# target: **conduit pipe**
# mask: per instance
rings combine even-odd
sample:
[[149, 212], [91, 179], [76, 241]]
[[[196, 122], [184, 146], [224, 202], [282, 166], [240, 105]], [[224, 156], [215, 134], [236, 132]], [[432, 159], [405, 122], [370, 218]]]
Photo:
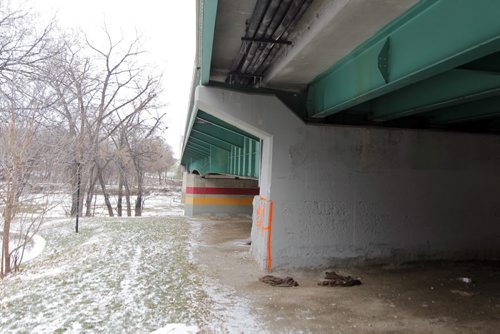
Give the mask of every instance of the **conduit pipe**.
[[[246, 40], [242, 41], [239, 51], [233, 62], [231, 72], [226, 79], [226, 83], [244, 85], [255, 84], [255, 78], [262, 76], [272, 64], [278, 55], [281, 48], [278, 42], [285, 40], [290, 34], [313, 0], [258, 0], [250, 19], [247, 24], [247, 28], [244, 37], [251, 40]], [[264, 43], [258, 41], [265, 40], [275, 41], [278, 43]]]

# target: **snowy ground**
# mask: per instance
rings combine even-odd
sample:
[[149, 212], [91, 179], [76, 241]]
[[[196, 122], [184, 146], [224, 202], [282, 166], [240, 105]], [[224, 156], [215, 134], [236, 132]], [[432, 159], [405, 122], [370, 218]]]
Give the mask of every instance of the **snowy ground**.
[[212, 312], [214, 300], [206, 291], [203, 274], [197, 266], [193, 264], [190, 243], [192, 230], [185, 218], [179, 216], [182, 208], [177, 196], [157, 195], [146, 200], [145, 217], [133, 218], [94, 218], [80, 219], [80, 234], [74, 233], [74, 220], [62, 217], [64, 207], [59, 207], [58, 212], [50, 214], [51, 220], [42, 227], [40, 234], [46, 241], [46, 246], [40, 255], [25, 265], [20, 273], [9, 276], [0, 282], [0, 332], [80, 332], [84, 331], [99, 332], [149, 332], [163, 328], [165, 333], [174, 328], [184, 331], [199, 328], [223, 328], [224, 318]]

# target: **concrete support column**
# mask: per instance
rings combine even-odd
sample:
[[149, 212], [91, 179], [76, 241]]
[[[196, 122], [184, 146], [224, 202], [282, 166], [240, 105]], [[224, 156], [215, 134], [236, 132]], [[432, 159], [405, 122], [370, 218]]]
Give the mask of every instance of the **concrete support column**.
[[241, 214], [252, 215], [252, 201], [254, 196], [259, 193], [258, 185], [258, 181], [249, 179], [219, 178], [203, 178], [199, 175], [189, 174], [184, 178], [185, 190], [185, 199], [184, 203], [185, 211], [185, 215], [190, 217], [203, 214]]
[[187, 171], [183, 171], [183, 176], [181, 192], [181, 202], [184, 203], [185, 203], [186, 188], [187, 186], [188, 181], [188, 177], [189, 173]]
[[197, 87], [195, 100], [197, 108], [260, 138], [262, 142], [262, 163], [259, 184], [260, 192], [253, 202], [252, 252], [262, 268], [297, 267], [327, 266], [340, 261], [371, 261], [382, 262], [427, 259], [500, 258], [500, 197], [497, 192], [500, 187], [500, 136], [413, 130], [311, 125], [305, 124], [274, 96], [249, 94], [209, 87]]
[[273, 267], [272, 246], [272, 230], [273, 208], [273, 204], [272, 200], [268, 200], [265, 196], [255, 196], [253, 202], [253, 212], [252, 217], [253, 221], [251, 233], [252, 246], [251, 249], [252, 254], [257, 261], [261, 269], [271, 271]]

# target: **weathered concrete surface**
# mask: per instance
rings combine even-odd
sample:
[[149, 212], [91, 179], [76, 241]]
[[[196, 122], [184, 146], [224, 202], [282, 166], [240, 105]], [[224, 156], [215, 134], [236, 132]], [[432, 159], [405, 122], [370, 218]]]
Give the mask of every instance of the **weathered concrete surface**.
[[184, 203], [185, 201], [186, 190], [188, 182], [188, 177], [189, 173], [187, 171], [183, 171], [183, 176], [181, 190], [181, 202]]
[[418, 2], [414, 0], [326, 0], [322, 1], [314, 1], [302, 19], [290, 38], [294, 43], [291, 47], [285, 48], [282, 57], [265, 76], [265, 84], [269, 86], [284, 89], [304, 89], [314, 78], [323, 73], [365, 41]]
[[[254, 190], [258, 191], [258, 181], [251, 179], [217, 178], [204, 178], [199, 175], [189, 174], [185, 174], [183, 180], [183, 187], [184, 207], [185, 215], [189, 217], [202, 214], [235, 214], [252, 215], [252, 201], [254, 194]], [[253, 194], [235, 194], [234, 189], [245, 190], [250, 190]], [[200, 192], [195, 190], [202, 190]]]
[[[398, 261], [424, 259], [495, 258], [500, 257], [500, 197], [497, 192], [500, 187], [500, 136], [495, 136], [408, 130], [306, 125], [274, 97], [240, 93], [216, 88], [199, 87], [196, 92], [196, 103], [198, 108], [263, 139], [260, 196], [273, 203], [271, 250], [273, 268], [284, 267], [322, 266], [341, 261]], [[266, 215], [260, 230], [252, 233], [254, 253], [261, 268], [267, 267], [268, 232], [264, 229], [270, 221]]]
[[[415, 0], [315, 0], [302, 18], [292, 34], [288, 39], [293, 41], [293, 45], [282, 47], [282, 56], [267, 74], [264, 79], [264, 85], [284, 89], [302, 89], [317, 76], [325, 71], [390, 22], [402, 14], [418, 1]], [[250, 18], [255, 6], [256, 0], [219, 0], [214, 36], [214, 44], [210, 80], [224, 82], [232, 67], [241, 45], [241, 39], [245, 34], [246, 22]]]
[[[236, 332], [299, 332], [332, 333], [371, 332], [384, 333], [391, 332], [414, 333], [497, 333], [500, 326], [500, 263], [488, 262], [438, 262], [389, 266], [337, 267], [332, 269], [361, 278], [363, 285], [350, 288], [334, 288], [317, 286], [317, 282], [322, 278], [323, 271], [313, 270], [274, 271], [274, 276], [291, 276], [301, 284], [296, 288], [274, 288], [259, 282], [258, 278], [266, 273], [259, 272], [245, 243], [249, 236], [251, 221], [239, 218], [218, 218], [190, 221], [195, 238], [194, 259], [207, 275], [206, 281], [216, 281], [219, 291], [225, 292], [224, 302], [215, 306], [220, 312], [229, 314], [226, 326]], [[475, 281], [475, 286], [468, 288], [456, 278], [469, 277]], [[214, 332], [225, 331], [215, 327]]]

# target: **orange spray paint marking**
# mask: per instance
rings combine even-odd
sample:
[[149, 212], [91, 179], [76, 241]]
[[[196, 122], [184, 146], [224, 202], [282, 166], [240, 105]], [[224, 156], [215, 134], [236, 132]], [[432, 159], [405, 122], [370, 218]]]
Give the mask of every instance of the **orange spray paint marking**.
[[260, 229], [262, 229], [262, 227], [265, 215], [265, 202], [259, 201], [259, 205], [257, 206], [256, 213], [256, 226]]
[[272, 266], [271, 244], [272, 232], [272, 227], [273, 207], [273, 203], [271, 199], [269, 202], [270, 207], [269, 212], [269, 219], [267, 228], [268, 232], [267, 249], [267, 268], [268, 272], [271, 272]]
[[[272, 231], [273, 209], [273, 201], [268, 199], [264, 196], [260, 196], [260, 200], [258, 205], [256, 209], [256, 227], [261, 230], [262, 238], [266, 237], [265, 236], [265, 232], [267, 232], [267, 268], [268, 272], [271, 272], [272, 266], [271, 242], [272, 238]], [[266, 216], [267, 206], [269, 203], [269, 213], [267, 225], [268, 226], [264, 225], [264, 221]]]

